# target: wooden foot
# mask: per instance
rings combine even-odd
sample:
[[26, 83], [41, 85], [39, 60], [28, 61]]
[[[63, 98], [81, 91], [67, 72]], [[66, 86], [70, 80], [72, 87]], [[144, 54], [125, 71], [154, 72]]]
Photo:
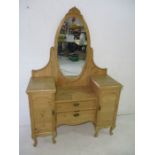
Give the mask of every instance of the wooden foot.
[[57, 133], [56, 132], [53, 134], [52, 141], [54, 145], [56, 142], [55, 137], [56, 139]]
[[97, 126], [95, 129], [95, 132], [94, 137], [98, 137], [99, 129]]
[[55, 137], [53, 137], [52, 140], [53, 144], [57, 143], [56, 142]]
[[37, 137], [33, 138], [34, 143], [33, 141], [33, 146], [36, 147], [37, 145], [37, 138], [35, 138]]
[[98, 137], [98, 132], [95, 132], [94, 137]]
[[112, 135], [113, 135], [113, 129], [115, 128], [111, 127], [110, 126], [109, 134]]

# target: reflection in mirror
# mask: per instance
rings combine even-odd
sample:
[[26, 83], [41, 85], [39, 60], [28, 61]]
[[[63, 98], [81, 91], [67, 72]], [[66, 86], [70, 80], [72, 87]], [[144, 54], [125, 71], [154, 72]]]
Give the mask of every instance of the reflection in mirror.
[[83, 25], [80, 20], [80, 19], [73, 17], [69, 17], [68, 19], [64, 21], [63, 25], [61, 28], [58, 39], [58, 53], [59, 65], [61, 70], [64, 75], [79, 75], [81, 72], [85, 63], [86, 55], [87, 40], [86, 36], [86, 32]]

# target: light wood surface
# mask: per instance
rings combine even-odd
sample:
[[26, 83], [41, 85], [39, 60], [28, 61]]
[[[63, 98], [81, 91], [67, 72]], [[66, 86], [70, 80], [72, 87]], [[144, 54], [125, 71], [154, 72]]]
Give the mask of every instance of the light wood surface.
[[56, 92], [56, 89], [54, 79], [51, 77], [37, 77], [33, 78], [33, 76], [30, 80], [27, 90], [27, 93], [34, 92], [45, 91], [52, 92]]
[[95, 100], [96, 98], [96, 97], [93, 91], [90, 87], [86, 86], [88, 87], [84, 86], [86, 87], [82, 86], [77, 86], [79, 87], [57, 87], [56, 99], [56, 103], [63, 102], [77, 101], [90, 100]]
[[76, 111], [72, 112], [60, 113], [57, 114], [57, 126], [64, 125], [76, 125], [87, 122], [95, 122], [95, 112], [97, 111], [93, 110], [88, 110], [86, 111]]
[[122, 86], [121, 84], [107, 75], [108, 76], [101, 77], [103, 76], [95, 76], [91, 77], [91, 85], [94, 90], [98, 98], [98, 103], [99, 109], [97, 113], [96, 128], [96, 132], [95, 136], [97, 136], [100, 129], [110, 127], [110, 135], [112, 135], [112, 130], [115, 128], [116, 124], [116, 117], [118, 108], [120, 93]]
[[103, 77], [104, 76], [100, 76], [96, 75], [98, 76], [92, 76], [91, 79], [96, 85], [99, 89], [105, 88], [108, 87], [117, 87], [120, 86], [118, 87], [123, 86], [121, 84], [109, 76], [107, 75]]
[[60, 112], [64, 112], [77, 111], [90, 110], [98, 108], [96, 106], [96, 100], [92, 100], [82, 101], [76, 100], [78, 101], [72, 101], [64, 103], [66, 102], [58, 103], [56, 103], [57, 112], [59, 113]]
[[[48, 135], [48, 134], [52, 135], [52, 139], [53, 143], [56, 143], [57, 127], [64, 125], [77, 125], [82, 123], [91, 122], [95, 125], [95, 136], [97, 137], [100, 129], [105, 128], [109, 128], [110, 135], [112, 135], [112, 132], [116, 125], [116, 117], [118, 108], [120, 93], [122, 86], [120, 83], [108, 76], [106, 67], [103, 69], [96, 66], [93, 60], [93, 50], [90, 44], [90, 36], [88, 28], [86, 23], [83, 17], [78, 9], [74, 7], [68, 12], [61, 22], [56, 33], [54, 45], [50, 50], [50, 56], [49, 61], [46, 66], [41, 69], [37, 70], [32, 70], [32, 76], [26, 91], [28, 95], [30, 112], [31, 124], [32, 138], [34, 141], [34, 146], [38, 145], [37, 144], [37, 137], [40, 136]], [[87, 36], [87, 51], [86, 62], [80, 75], [78, 76], [64, 76], [61, 71], [59, 65], [57, 54], [57, 46], [59, 33], [62, 25], [66, 18], [73, 16], [79, 18], [83, 23]]]

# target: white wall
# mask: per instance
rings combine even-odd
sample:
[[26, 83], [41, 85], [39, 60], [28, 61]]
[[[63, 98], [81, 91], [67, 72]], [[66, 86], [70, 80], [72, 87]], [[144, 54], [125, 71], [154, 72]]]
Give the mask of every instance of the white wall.
[[79, 8], [85, 19], [88, 25], [90, 31], [91, 39], [91, 45], [94, 50], [94, 57], [95, 63], [99, 66], [108, 68], [108, 72], [112, 77], [120, 82], [124, 85], [121, 95], [119, 111], [119, 114], [125, 114], [134, 113], [134, 0], [20, 0], [20, 97], [19, 101], [20, 105], [20, 125], [28, 124], [30, 123], [29, 116], [28, 98], [25, 92], [31, 73], [31, 69], [38, 69], [44, 66], [48, 62], [49, 56], [49, 51], [51, 46], [53, 46], [55, 33], [58, 26], [61, 20], [67, 12], [71, 7], [75, 6]]

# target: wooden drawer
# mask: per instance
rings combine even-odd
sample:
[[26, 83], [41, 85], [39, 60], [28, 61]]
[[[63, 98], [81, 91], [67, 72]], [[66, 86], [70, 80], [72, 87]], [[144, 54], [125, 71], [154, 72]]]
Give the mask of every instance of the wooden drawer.
[[57, 110], [58, 114], [60, 112], [67, 112], [74, 111], [83, 110], [87, 110], [96, 109], [96, 100], [92, 100], [88, 101], [81, 101], [71, 102], [61, 103], [57, 103]]
[[57, 125], [68, 124], [68, 125], [72, 125], [81, 124], [82, 123], [91, 121], [94, 122], [96, 117], [96, 110], [90, 110], [86, 111], [80, 111], [74, 112], [62, 113], [58, 113], [57, 116]]
[[36, 93], [31, 93], [32, 100], [38, 100], [42, 99], [55, 100], [55, 94], [53, 93], [46, 93], [38, 92]]
[[33, 106], [34, 104], [35, 108], [39, 108], [39, 109], [45, 106], [49, 105], [53, 106], [54, 104], [54, 94], [41, 94], [35, 93], [37, 94], [33, 94], [31, 95]]

